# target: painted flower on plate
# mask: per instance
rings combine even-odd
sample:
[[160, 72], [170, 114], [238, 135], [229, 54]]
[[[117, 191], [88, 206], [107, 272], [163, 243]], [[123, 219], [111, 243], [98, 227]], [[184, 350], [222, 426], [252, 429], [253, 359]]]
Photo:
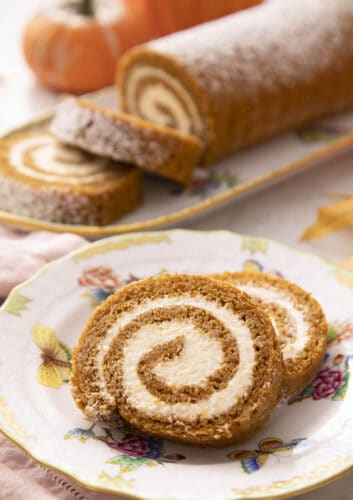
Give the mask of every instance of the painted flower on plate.
[[106, 441], [107, 445], [113, 449], [130, 457], [137, 458], [148, 458], [158, 460], [164, 454], [163, 445], [163, 441], [160, 439], [152, 437], [148, 437], [132, 434], [125, 434], [120, 442], [111, 439]]
[[265, 269], [264, 265], [260, 262], [258, 260], [252, 259], [248, 259], [244, 261], [242, 270], [248, 272], [265, 272], [269, 274], [271, 274], [276, 277], [284, 278], [284, 277], [283, 273], [278, 270], [274, 269]]
[[343, 400], [347, 391], [350, 377], [349, 362], [352, 359], [353, 355], [346, 355], [339, 353], [333, 355], [327, 352], [325, 356], [325, 365], [318, 373], [313, 381], [299, 394], [290, 399], [287, 404], [291, 404], [309, 398], [316, 400], [330, 399], [336, 401]]
[[334, 357], [333, 362], [334, 366], [338, 366], [339, 365], [344, 361], [345, 357], [343, 354], [338, 354]]
[[111, 291], [115, 289], [120, 285], [121, 281], [120, 276], [115, 275], [110, 267], [104, 266], [100, 266], [87, 269], [83, 273], [78, 280], [79, 285], [84, 287], [97, 288], [101, 288], [106, 291]]
[[86, 269], [78, 280], [79, 285], [88, 289], [88, 292], [83, 295], [91, 298], [93, 306], [97, 306], [118, 290], [125, 285], [139, 280], [139, 278], [130, 273], [127, 278], [123, 279], [113, 272], [112, 268], [105, 266], [100, 266]]
[[163, 463], [174, 463], [185, 459], [185, 456], [178, 454], [172, 454], [166, 455], [165, 453], [163, 440], [158, 438], [143, 435], [128, 425], [129, 433], [123, 434], [121, 438], [116, 438], [110, 430], [104, 428], [105, 436], [100, 436], [95, 438], [103, 441], [112, 449], [119, 453], [110, 459], [107, 463], [119, 465], [121, 473], [129, 472], [141, 466], [154, 466]]
[[353, 322], [346, 322], [340, 323], [336, 321], [329, 325], [328, 332], [327, 341], [329, 346], [341, 343], [341, 342], [353, 339]]
[[323, 124], [313, 124], [300, 129], [297, 131], [297, 135], [301, 141], [306, 143], [319, 142], [329, 143], [334, 142], [341, 137], [343, 137], [347, 132], [341, 127], [331, 125]]
[[64, 436], [64, 440], [65, 439], [77, 438], [81, 443], [85, 443], [89, 438], [95, 438], [95, 434], [93, 430], [94, 425], [92, 425], [89, 429], [77, 428], [72, 429], [67, 432]]
[[171, 193], [177, 195], [185, 194], [190, 196], [199, 196], [202, 198], [206, 198], [209, 194], [222, 189], [229, 189], [235, 186], [238, 182], [237, 176], [226, 170], [222, 172], [216, 171], [211, 169], [207, 170], [203, 169], [195, 169], [191, 185], [188, 189], [184, 190], [176, 185], [171, 188]]
[[341, 388], [344, 383], [344, 379], [343, 375], [341, 371], [337, 369], [333, 369], [325, 368], [319, 372], [312, 384], [314, 388], [314, 391], [311, 397], [315, 400], [326, 398], [330, 398], [335, 395], [336, 391]]

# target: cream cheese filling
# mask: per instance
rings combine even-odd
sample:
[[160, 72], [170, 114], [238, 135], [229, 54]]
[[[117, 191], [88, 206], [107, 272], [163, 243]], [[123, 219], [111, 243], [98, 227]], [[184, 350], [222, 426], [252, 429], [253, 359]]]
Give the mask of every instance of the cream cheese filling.
[[[132, 68], [129, 73], [128, 82], [126, 86], [126, 98], [128, 110], [133, 114], [138, 115], [143, 114], [143, 118], [164, 126], [170, 126], [170, 116], [162, 110], [164, 108], [169, 111], [175, 121], [176, 127], [179, 131], [185, 134], [194, 133], [199, 136], [202, 137], [204, 127], [198, 110], [191, 96], [180, 82], [162, 69], [157, 68], [147, 65], [140, 65]], [[140, 82], [150, 78], [156, 81], [152, 83], [146, 82], [143, 88], [139, 88]], [[181, 104], [178, 95], [186, 105], [187, 109]], [[159, 103], [163, 108], [159, 107]], [[138, 112], [142, 109], [142, 113]], [[173, 91], [168, 88], [169, 86]]]
[[[287, 311], [287, 313], [293, 320], [296, 326], [295, 331], [295, 338], [292, 340], [288, 339], [288, 342], [282, 351], [282, 355], [285, 360], [294, 358], [303, 350], [309, 339], [309, 324], [305, 321], [303, 313], [293, 304], [288, 297], [277, 289], [261, 287], [252, 285], [237, 284], [236, 287], [253, 297], [259, 299], [264, 302], [274, 302]], [[271, 318], [276, 334], [279, 335], [278, 329], [276, 325], [276, 321]]]
[[[173, 306], [189, 306], [205, 310], [221, 321], [236, 339], [239, 352], [239, 364], [236, 372], [225, 388], [211, 394], [209, 398], [195, 403], [180, 403], [170, 404], [160, 400], [149, 392], [142, 382], [137, 372], [138, 363], [142, 356], [154, 347], [183, 335], [185, 345], [183, 354], [172, 360], [157, 365], [156, 372], [175, 388], [174, 384], [177, 380], [179, 385], [196, 382], [201, 385], [208, 376], [220, 367], [223, 357], [221, 346], [217, 340], [208, 338], [203, 334], [196, 331], [195, 327], [187, 322], [172, 321], [163, 323], [162, 327], [144, 325], [126, 344], [123, 351], [123, 388], [130, 405], [151, 417], [163, 416], [167, 418], [195, 418], [199, 416], [208, 418], [225, 412], [235, 405], [238, 399], [247, 394], [253, 383], [253, 373], [256, 357], [251, 332], [243, 321], [228, 308], [207, 300], [202, 297], [182, 296], [178, 297], [165, 297], [141, 304], [132, 311], [122, 314], [116, 323], [111, 327], [98, 347], [97, 363], [98, 379], [103, 396], [110, 401], [114, 400], [107, 390], [103, 374], [104, 356], [109, 350], [112, 342], [121, 329], [142, 314], [155, 309]], [[203, 337], [201, 345], [197, 342]]]
[[[124, 364], [126, 370], [131, 370], [129, 380], [136, 384], [136, 359], [140, 359], [157, 345], [163, 344], [180, 336], [188, 339], [179, 355], [167, 361], [158, 364], [154, 369], [155, 374], [167, 384], [175, 388], [185, 385], [198, 384], [202, 385], [206, 378], [213, 373], [216, 369], [221, 367], [223, 359], [223, 352], [220, 343], [217, 339], [209, 337], [196, 329], [194, 325], [191, 321], [171, 321], [158, 324], [152, 324], [144, 325], [127, 344], [124, 353]], [[197, 361], [195, 364], [195, 353], [197, 353]]]
[[[62, 182], [75, 185], [78, 184], [90, 184], [106, 178], [106, 159], [94, 158], [90, 159], [78, 150], [73, 149], [60, 144], [53, 138], [43, 135], [22, 140], [11, 147], [9, 159], [12, 166], [19, 172], [29, 177], [36, 178], [48, 182]], [[37, 169], [25, 164], [25, 156], [28, 152]]]

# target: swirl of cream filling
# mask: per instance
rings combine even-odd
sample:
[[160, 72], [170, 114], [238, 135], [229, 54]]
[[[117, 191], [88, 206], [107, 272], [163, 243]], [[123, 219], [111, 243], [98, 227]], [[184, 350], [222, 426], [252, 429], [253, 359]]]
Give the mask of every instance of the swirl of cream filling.
[[[282, 350], [284, 360], [295, 358], [303, 350], [309, 339], [309, 324], [305, 320], [304, 311], [299, 309], [290, 299], [290, 297], [279, 289], [262, 287], [254, 284], [238, 284], [237, 282], [236, 287], [249, 295], [265, 304], [273, 303], [275, 307], [282, 309], [286, 313], [288, 324], [293, 325], [291, 333], [285, 340], [285, 345]], [[268, 311], [271, 320], [276, 333], [280, 337], [282, 337], [281, 329], [277, 322], [275, 317]]]
[[55, 138], [44, 134], [25, 139], [13, 145], [10, 150], [9, 159], [13, 168], [24, 175], [47, 182], [63, 183], [75, 185], [80, 184], [91, 184], [106, 179], [111, 171], [108, 167], [108, 163], [106, 159], [90, 156], [79, 150], [62, 144], [57, 142]]
[[[112, 325], [98, 345], [97, 364], [97, 382], [100, 387], [100, 393], [108, 403], [114, 404], [114, 395], [110, 393], [105, 375], [105, 360], [116, 342], [122, 346], [122, 366], [121, 389], [130, 407], [141, 412], [151, 418], [178, 419], [184, 420], [202, 418], [211, 418], [225, 413], [236, 404], [239, 399], [248, 395], [253, 384], [253, 376], [256, 360], [256, 353], [251, 333], [244, 320], [227, 307], [201, 297], [184, 296], [158, 298], [141, 304], [130, 311], [122, 314], [116, 323]], [[188, 307], [209, 314], [225, 328], [230, 339], [237, 344], [238, 362], [224, 384], [207, 392], [207, 383], [211, 376], [223, 368], [225, 361], [225, 351], [220, 338], [207, 335], [196, 327], [194, 323], [186, 318], [172, 318], [167, 321], [152, 323], [141, 322], [132, 336], [124, 340], [123, 330], [144, 315], [153, 311], [160, 311], [169, 308], [180, 308], [180, 312]], [[141, 364], [153, 351], [166, 350], [167, 346], [180, 341], [180, 348], [174, 356], [159, 356], [152, 367], [153, 371], [152, 375], [160, 380], [169, 391], [177, 391], [186, 385], [194, 384], [208, 394], [189, 402], [180, 398], [175, 402], [171, 402], [157, 396], [155, 392], [151, 391], [141, 376]]]
[[176, 129], [185, 134], [193, 134], [203, 138], [204, 126], [200, 113], [191, 95], [182, 83], [162, 69], [145, 64], [145, 65], [134, 66], [129, 72], [126, 87], [126, 104], [129, 112], [142, 118], [164, 126], [168, 126]]

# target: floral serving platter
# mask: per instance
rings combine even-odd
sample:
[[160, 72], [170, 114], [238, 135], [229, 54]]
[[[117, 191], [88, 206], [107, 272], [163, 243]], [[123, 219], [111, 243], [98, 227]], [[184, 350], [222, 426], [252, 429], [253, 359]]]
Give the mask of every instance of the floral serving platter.
[[[41, 229], [59, 232], [70, 232], [92, 238], [168, 226], [211, 210], [229, 201], [266, 187], [275, 182], [302, 171], [321, 161], [353, 146], [353, 111], [352, 111], [282, 135], [247, 149], [214, 165], [209, 169], [199, 168], [195, 169], [192, 184], [188, 189], [182, 190], [170, 182], [150, 176], [145, 176], [143, 182], [144, 202], [140, 207], [113, 224], [102, 226], [91, 226], [60, 224], [27, 218], [0, 211], [0, 222], [22, 229], [32, 230]], [[117, 104], [116, 88], [111, 87], [106, 89], [86, 95], [86, 99], [109, 108], [115, 108]], [[15, 131], [46, 127], [54, 113], [47, 113], [6, 134], [8, 136]]]
[[[247, 498], [282, 498], [315, 488], [342, 475], [353, 468], [353, 389], [350, 376], [353, 366], [353, 274], [312, 255], [300, 252], [269, 240], [246, 237], [224, 231], [202, 232], [176, 231], [137, 233], [112, 237], [87, 246], [45, 267], [30, 280], [14, 289], [0, 310], [0, 430], [39, 462], [71, 477], [89, 488], [145, 500], [237, 500]], [[88, 422], [74, 404], [70, 391], [71, 352], [84, 325], [96, 306], [125, 284], [147, 276], [166, 272], [209, 273], [242, 269], [270, 273], [288, 278], [313, 293], [323, 306], [329, 324], [327, 353], [323, 366], [312, 383], [300, 395], [276, 408], [267, 427], [250, 441], [221, 449], [201, 448], [181, 445], [143, 435], [127, 425], [113, 432]]]

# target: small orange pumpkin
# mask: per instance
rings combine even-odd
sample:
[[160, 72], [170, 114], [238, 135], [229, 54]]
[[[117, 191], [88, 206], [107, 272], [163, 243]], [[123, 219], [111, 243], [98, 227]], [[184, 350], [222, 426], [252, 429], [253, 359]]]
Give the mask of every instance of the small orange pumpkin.
[[144, 4], [127, 0], [67, 0], [38, 12], [30, 21], [25, 30], [23, 41], [23, 46], [26, 60], [40, 81], [45, 85], [56, 90], [76, 92], [92, 91], [114, 83], [115, 68], [117, 60], [127, 49], [136, 44], [141, 43], [153, 37], [154, 33], [145, 12]]
[[183, 30], [198, 24], [213, 20], [240, 10], [260, 4], [264, 0], [130, 0], [145, 6], [147, 15], [149, 15], [155, 31], [160, 36], [166, 35], [175, 31]]

